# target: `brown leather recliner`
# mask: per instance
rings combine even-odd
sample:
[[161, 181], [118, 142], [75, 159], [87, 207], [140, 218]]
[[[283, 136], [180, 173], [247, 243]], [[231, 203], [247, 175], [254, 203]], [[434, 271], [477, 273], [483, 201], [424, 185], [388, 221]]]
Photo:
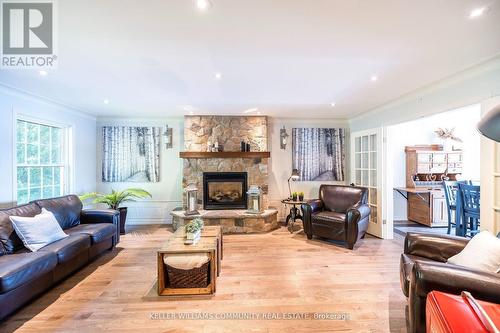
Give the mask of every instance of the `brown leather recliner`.
[[400, 278], [402, 291], [408, 299], [406, 314], [408, 332], [426, 332], [426, 326], [425, 308], [427, 294], [431, 291], [435, 290], [458, 295], [463, 291], [468, 291], [477, 299], [496, 303], [500, 302], [500, 274], [489, 273], [466, 268], [462, 266], [446, 263], [448, 259], [458, 253], [465, 247], [469, 240], [465, 238], [446, 235], [408, 233], [405, 239], [404, 252], [401, 256], [400, 269]]
[[364, 236], [369, 224], [370, 208], [368, 204], [368, 189], [363, 187], [332, 185], [321, 185], [319, 191], [319, 199], [312, 200], [307, 203], [302, 205], [304, 230], [308, 239], [312, 239], [313, 235], [331, 239], [345, 241], [349, 249], [353, 249], [356, 242]]

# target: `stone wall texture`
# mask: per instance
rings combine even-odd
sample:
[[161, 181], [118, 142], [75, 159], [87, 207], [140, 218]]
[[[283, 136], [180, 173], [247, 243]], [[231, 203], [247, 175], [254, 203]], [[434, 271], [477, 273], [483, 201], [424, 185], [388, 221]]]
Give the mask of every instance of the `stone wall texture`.
[[[268, 139], [267, 117], [203, 116], [186, 116], [184, 133], [185, 151], [207, 151], [208, 142], [212, 143], [216, 140], [224, 147], [224, 151], [240, 151], [240, 144], [242, 140], [251, 143], [251, 151], [267, 151]], [[268, 208], [268, 159], [254, 158], [209, 158], [207, 159], [184, 159], [183, 166], [183, 188], [190, 184], [195, 184], [198, 189], [198, 203], [203, 206], [203, 172], [248, 172], [248, 185], [257, 185], [261, 187], [263, 192], [263, 208]]]
[[186, 116], [185, 120], [184, 139], [185, 151], [207, 151], [208, 142], [213, 143], [217, 142], [223, 146], [224, 151], [240, 151], [240, 144], [242, 140], [251, 144], [251, 151], [267, 151], [268, 141], [268, 132], [267, 117], [263, 116]]

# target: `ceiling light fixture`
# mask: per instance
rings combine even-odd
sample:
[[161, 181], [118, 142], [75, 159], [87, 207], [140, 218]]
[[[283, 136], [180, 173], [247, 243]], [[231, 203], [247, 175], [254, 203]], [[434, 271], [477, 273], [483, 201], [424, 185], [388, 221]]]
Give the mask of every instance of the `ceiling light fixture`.
[[248, 113], [252, 113], [258, 111], [258, 108], [252, 108], [248, 109], [244, 111], [242, 112], [246, 114]]
[[105, 99], [104, 98], [103, 103], [107, 105], [108, 104], [110, 103], [108, 99]]
[[45, 70], [40, 70], [39, 73], [40, 76], [47, 76], [48, 74], [49, 73]]
[[257, 115], [261, 115], [261, 112], [259, 111], [258, 110]]
[[469, 18], [472, 19], [482, 16], [486, 11], [487, 9], [487, 7], [480, 7], [482, 8], [477, 8], [471, 11], [469, 15]]
[[335, 107], [336, 105], [336, 103], [334, 102], [332, 102], [330, 103], [331, 107]]
[[196, 0], [196, 4], [199, 10], [204, 11], [208, 10], [211, 6], [211, 4], [209, 0]]
[[216, 79], [221, 79], [222, 78], [222, 74], [220, 73], [216, 73], [215, 76]]
[[194, 115], [194, 111], [189, 111], [190, 116], [191, 115]]
[[372, 75], [370, 79], [373, 83], [374, 82], [378, 81], [378, 76], [376, 75]]

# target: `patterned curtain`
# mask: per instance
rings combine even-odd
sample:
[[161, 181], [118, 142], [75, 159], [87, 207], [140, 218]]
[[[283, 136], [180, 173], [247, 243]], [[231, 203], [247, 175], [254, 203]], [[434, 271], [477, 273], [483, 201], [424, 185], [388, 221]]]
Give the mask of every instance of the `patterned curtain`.
[[300, 173], [300, 181], [344, 181], [345, 149], [345, 130], [340, 128], [331, 129], [319, 128], [293, 128], [292, 131], [293, 168], [298, 169]]
[[102, 128], [102, 146], [103, 150], [102, 171], [102, 182], [159, 182], [159, 160], [161, 127], [126, 127], [106, 126]]

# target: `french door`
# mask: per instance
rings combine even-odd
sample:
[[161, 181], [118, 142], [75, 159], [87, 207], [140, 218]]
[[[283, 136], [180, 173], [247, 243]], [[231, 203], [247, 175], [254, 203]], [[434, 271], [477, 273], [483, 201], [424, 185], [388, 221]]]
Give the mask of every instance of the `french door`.
[[378, 128], [369, 130], [351, 133], [351, 182], [358, 186], [367, 187], [369, 191], [368, 200], [371, 210], [368, 233], [380, 238], [387, 238], [388, 234], [384, 221], [383, 208], [384, 174], [384, 159], [385, 155], [384, 136], [384, 128]]

